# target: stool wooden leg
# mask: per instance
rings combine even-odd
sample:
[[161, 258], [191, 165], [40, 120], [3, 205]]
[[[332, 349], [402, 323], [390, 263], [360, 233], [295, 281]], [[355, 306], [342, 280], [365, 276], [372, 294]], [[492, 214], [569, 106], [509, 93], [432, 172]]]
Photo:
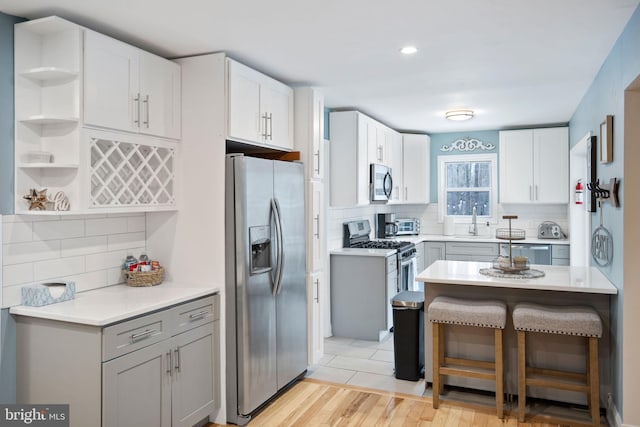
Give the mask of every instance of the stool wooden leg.
[[[439, 327], [439, 338], [440, 342], [439, 347], [439, 368], [443, 367], [445, 364], [446, 339], [445, 334], [445, 324], [440, 322]], [[444, 382], [443, 377], [444, 376], [440, 375], [439, 380], [439, 394], [444, 394]]]
[[432, 398], [433, 408], [437, 409], [439, 405], [440, 381], [440, 350], [439, 348], [441, 344], [440, 329], [439, 324], [434, 322], [432, 325], [432, 363], [433, 367], [432, 378], [432, 387], [433, 385]]
[[525, 352], [526, 348], [525, 343], [525, 331], [517, 331], [518, 343], [518, 420], [523, 423], [525, 418], [526, 396], [526, 361]]
[[589, 394], [590, 402], [589, 402], [592, 421], [593, 426], [600, 426], [599, 388], [598, 356], [598, 338], [594, 337], [588, 337], [588, 375], [587, 375], [589, 386]]
[[496, 405], [498, 418], [502, 419], [504, 416], [503, 405], [504, 401], [503, 380], [503, 333], [502, 329], [495, 329], [494, 335], [495, 355], [495, 365], [496, 387]]

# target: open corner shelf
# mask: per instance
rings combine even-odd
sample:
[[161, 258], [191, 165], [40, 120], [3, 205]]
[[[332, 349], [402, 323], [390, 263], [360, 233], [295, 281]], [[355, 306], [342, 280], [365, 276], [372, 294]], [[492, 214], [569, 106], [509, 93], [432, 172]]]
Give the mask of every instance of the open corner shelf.
[[25, 70], [20, 73], [21, 76], [26, 77], [33, 80], [44, 81], [52, 81], [75, 78], [79, 75], [80, 72], [60, 67], [49, 66], [47, 67], [38, 67]]
[[23, 163], [18, 165], [19, 168], [26, 169], [78, 169], [80, 165], [76, 164], [70, 164], [48, 163]]
[[79, 121], [79, 117], [70, 116], [52, 115], [46, 114], [48, 115], [39, 114], [41, 115], [34, 115], [18, 120], [21, 122], [29, 124], [47, 125], [56, 124], [67, 124], [76, 123]]

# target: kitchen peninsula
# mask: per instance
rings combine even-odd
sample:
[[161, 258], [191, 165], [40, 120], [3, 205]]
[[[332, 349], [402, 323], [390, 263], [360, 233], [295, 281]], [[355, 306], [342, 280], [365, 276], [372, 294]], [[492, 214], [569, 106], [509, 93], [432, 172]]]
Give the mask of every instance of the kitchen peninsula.
[[[551, 305], [589, 305], [599, 313], [603, 323], [603, 335], [599, 341], [600, 391], [601, 407], [605, 404], [607, 393], [611, 392], [610, 353], [610, 298], [617, 294], [617, 290], [598, 269], [591, 267], [549, 266], [535, 265], [530, 266], [544, 272], [544, 277], [532, 279], [518, 278], [498, 278], [481, 274], [480, 269], [491, 267], [491, 263], [481, 262], [447, 261], [441, 260], [435, 262], [419, 274], [416, 280], [424, 283], [425, 295], [425, 311], [432, 300], [439, 295], [470, 299], [486, 300], [491, 299], [504, 301], [508, 307], [507, 323], [504, 332], [504, 389], [508, 396], [517, 392], [517, 340], [511, 316], [514, 305], [521, 302], [529, 302]], [[553, 369], [561, 369], [583, 372], [585, 367], [584, 342], [580, 337], [545, 334], [532, 334], [527, 345], [532, 350], [527, 357], [535, 364]], [[447, 349], [455, 357], [470, 357], [488, 360], [493, 359], [493, 331], [485, 328], [468, 328], [451, 325], [446, 332]], [[587, 404], [584, 395], [560, 390], [532, 389], [528, 394], [535, 397], [580, 404]], [[432, 332], [431, 326], [425, 314], [425, 382], [432, 382], [432, 359], [431, 354]], [[488, 381], [463, 378], [446, 378], [445, 384], [484, 390], [494, 390], [494, 384]]]

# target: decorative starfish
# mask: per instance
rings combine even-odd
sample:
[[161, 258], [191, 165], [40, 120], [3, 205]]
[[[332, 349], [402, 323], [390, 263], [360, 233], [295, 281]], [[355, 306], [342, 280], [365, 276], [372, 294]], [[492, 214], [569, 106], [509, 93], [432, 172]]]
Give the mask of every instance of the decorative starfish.
[[46, 188], [39, 191], [35, 189], [31, 189], [29, 194], [22, 197], [30, 202], [29, 210], [33, 210], [35, 209], [42, 210], [46, 210], [47, 195], [46, 194], [47, 190]]

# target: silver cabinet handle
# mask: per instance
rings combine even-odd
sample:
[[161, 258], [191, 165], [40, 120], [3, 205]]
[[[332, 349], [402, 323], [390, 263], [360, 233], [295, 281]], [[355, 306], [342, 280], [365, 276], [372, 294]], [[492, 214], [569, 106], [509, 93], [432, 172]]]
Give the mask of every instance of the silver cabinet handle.
[[135, 104], [134, 108], [135, 112], [135, 118], [133, 122], [135, 126], [135, 127], [139, 127], [140, 123], [140, 94], [138, 93], [133, 97], [133, 101]]
[[319, 176], [320, 172], [320, 150], [318, 149], [314, 154], [314, 156], [316, 160], [316, 166], [314, 169], [317, 175], [318, 174]]
[[149, 126], [149, 95], [147, 94], [144, 99], [143, 102], [145, 105], [146, 117], [146, 121], [143, 122], [143, 123], [148, 130]]
[[316, 296], [315, 300], [319, 305], [319, 279], [317, 279], [315, 280], [316, 290]]
[[167, 363], [167, 369], [166, 371], [169, 375], [170, 377], [172, 374], [172, 355], [171, 351], [169, 351], [166, 353]]
[[135, 341], [139, 339], [147, 338], [148, 337], [156, 331], [155, 329], [148, 329], [144, 331], [139, 333], [133, 334], [131, 336], [131, 341]]
[[177, 349], [174, 349], [174, 368], [176, 372], [179, 372], [180, 370], [180, 353], [179, 348], [175, 348]]
[[266, 113], [260, 117], [262, 118], [260, 119], [264, 120], [264, 124], [263, 131], [261, 135], [265, 140], [268, 139], [268, 116]]
[[199, 319], [203, 317], [209, 313], [209, 310], [201, 310], [201, 311], [194, 313], [189, 316], [191, 320], [194, 320]]
[[533, 187], [534, 186], [530, 185], [530, 200], [534, 200], [533, 193]]
[[320, 218], [320, 214], [317, 214], [314, 218], [314, 220], [316, 224], [316, 231], [314, 232], [314, 236], [319, 239], [320, 227], [319, 228], [320, 223], [319, 218]]
[[405, 201], [408, 200], [408, 187], [405, 187], [404, 195], [404, 199]]
[[379, 162], [383, 162], [383, 148], [380, 144], [377, 148], [378, 150], [378, 158]]
[[535, 200], [538, 200], [538, 185], [536, 185], [535, 188]]
[[272, 140], [273, 140], [273, 124], [272, 113], [269, 113], [269, 118], [268, 116], [269, 122], [269, 139]]

